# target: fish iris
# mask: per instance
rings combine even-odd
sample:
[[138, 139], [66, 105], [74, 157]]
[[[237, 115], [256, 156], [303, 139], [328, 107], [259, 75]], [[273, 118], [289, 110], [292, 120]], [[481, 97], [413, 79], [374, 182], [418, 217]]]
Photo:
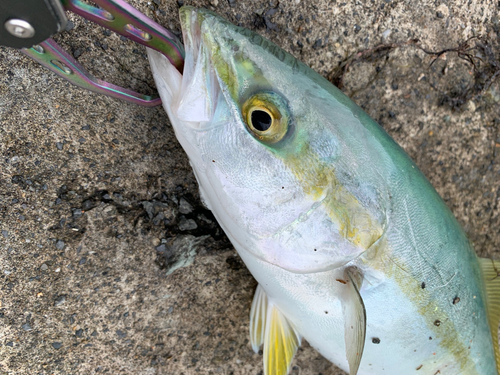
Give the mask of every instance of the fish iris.
[[288, 130], [290, 118], [288, 107], [285, 99], [275, 92], [269, 91], [265, 91], [253, 95], [245, 101], [242, 107], [242, 116], [250, 132], [259, 140], [265, 143], [270, 144], [276, 143], [283, 139]]

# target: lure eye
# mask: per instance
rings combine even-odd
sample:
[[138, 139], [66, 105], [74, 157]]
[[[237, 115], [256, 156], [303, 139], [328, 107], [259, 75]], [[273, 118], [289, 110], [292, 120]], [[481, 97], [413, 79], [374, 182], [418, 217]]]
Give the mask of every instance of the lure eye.
[[284, 137], [288, 130], [289, 122], [289, 111], [286, 101], [277, 93], [265, 91], [255, 94], [245, 101], [242, 110], [243, 117], [250, 132], [258, 139], [263, 142], [271, 144], [279, 141]]

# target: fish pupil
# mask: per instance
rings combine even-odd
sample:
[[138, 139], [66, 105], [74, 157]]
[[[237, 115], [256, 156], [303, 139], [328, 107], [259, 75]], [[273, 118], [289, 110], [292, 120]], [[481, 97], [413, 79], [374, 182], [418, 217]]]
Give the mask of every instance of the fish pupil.
[[261, 131], [265, 131], [269, 129], [271, 127], [272, 123], [272, 119], [269, 113], [266, 112], [261, 110], [256, 110], [252, 112], [251, 117], [252, 125], [256, 130]]

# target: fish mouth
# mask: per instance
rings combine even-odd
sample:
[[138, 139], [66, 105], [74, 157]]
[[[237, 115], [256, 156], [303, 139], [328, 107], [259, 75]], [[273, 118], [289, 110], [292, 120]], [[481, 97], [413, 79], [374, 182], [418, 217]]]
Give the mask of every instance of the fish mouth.
[[200, 12], [199, 10], [193, 7], [189, 6], [182, 6], [179, 11], [179, 15], [185, 49], [190, 51], [190, 52], [199, 50], [199, 43], [201, 40], [201, 21], [199, 16]]
[[190, 6], [182, 6], [179, 11], [180, 22], [184, 39], [184, 45], [186, 49], [198, 50], [201, 41], [214, 40], [213, 38], [207, 38], [211, 33], [219, 33], [219, 30], [226, 28], [227, 29], [234, 28], [237, 27], [222, 18], [215, 13], [209, 10], [201, 8], [197, 8]]
[[174, 110], [175, 115], [188, 126], [192, 128], [201, 129], [206, 129], [207, 125], [213, 117], [220, 92], [220, 88], [215, 70], [212, 63], [210, 53], [204, 42], [206, 32], [202, 32], [202, 26], [206, 17], [215, 15], [208, 11], [202, 9], [198, 9], [188, 6], [183, 6], [179, 12], [185, 48], [185, 59], [181, 87], [179, 92]]
[[210, 64], [213, 74], [217, 77], [218, 83], [228, 102], [240, 103], [240, 91], [246, 87], [242, 80], [246, 81], [250, 78], [256, 80], [254, 72], [245, 72], [246, 66], [251, 65], [251, 61], [241, 50], [248, 41], [248, 36], [240, 35], [243, 29], [222, 18], [217, 14], [205, 9], [199, 9], [189, 6], [184, 6], [179, 10], [181, 26], [183, 33], [186, 52], [186, 62], [192, 57], [195, 61], [199, 55], [207, 59], [199, 62]]

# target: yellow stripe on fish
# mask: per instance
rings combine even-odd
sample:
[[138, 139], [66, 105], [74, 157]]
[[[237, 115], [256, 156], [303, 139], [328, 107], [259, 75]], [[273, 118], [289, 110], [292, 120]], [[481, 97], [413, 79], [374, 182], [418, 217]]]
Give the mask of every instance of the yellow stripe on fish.
[[355, 245], [366, 250], [380, 238], [383, 232], [383, 227], [371, 213], [368, 209], [364, 207], [352, 193], [344, 187], [336, 177], [333, 167], [320, 160], [316, 153], [311, 149], [307, 143], [302, 143], [300, 151], [285, 155], [283, 160], [297, 178], [305, 193], [314, 201], [321, 201], [323, 207], [332, 221], [338, 225], [340, 234]]

